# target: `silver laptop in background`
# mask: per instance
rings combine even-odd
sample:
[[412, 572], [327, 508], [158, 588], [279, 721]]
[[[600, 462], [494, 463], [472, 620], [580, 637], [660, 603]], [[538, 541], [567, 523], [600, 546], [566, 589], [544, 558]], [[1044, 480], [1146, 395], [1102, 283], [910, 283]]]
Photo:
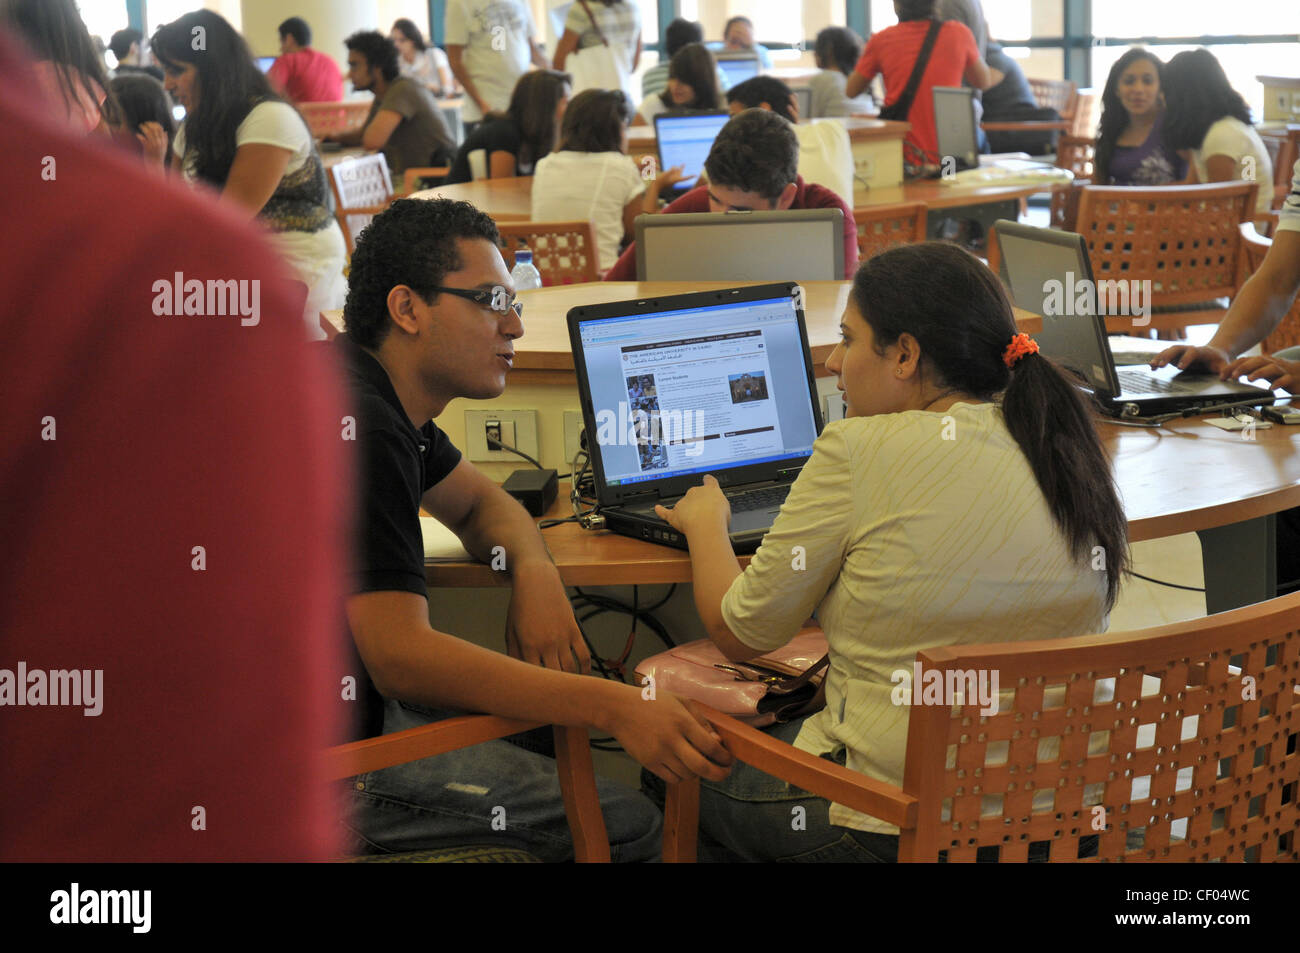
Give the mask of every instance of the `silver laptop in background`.
[[722, 71], [728, 82], [728, 88], [734, 87], [740, 83], [760, 74], [762, 70], [762, 65], [758, 53], [754, 51], [739, 50], [735, 51], [719, 50], [711, 51], [718, 66]]
[[955, 161], [957, 171], [975, 168], [979, 166], [979, 151], [972, 89], [957, 87], [936, 87], [932, 89], [938, 148], [941, 165], [944, 158], [951, 156]]
[[776, 279], [787, 281], [837, 280], [844, 279], [845, 240], [843, 211], [837, 209], [776, 210], [772, 211], [643, 215], [636, 218], [637, 279], [644, 281], [765, 281]]
[[[1213, 405], [1249, 400], [1261, 404], [1273, 403], [1272, 391], [1265, 385], [1221, 380], [1214, 374], [1183, 372], [1170, 365], [1155, 371], [1145, 364], [1117, 370], [1108, 339], [1100, 299], [1129, 301], [1133, 300], [1111, 283], [1103, 296], [1095, 284], [1084, 238], [1078, 234], [1023, 225], [1003, 220], [993, 225], [1001, 256], [1001, 279], [1017, 307], [1042, 316], [1042, 330], [1035, 337], [1044, 354], [1081, 375], [1104, 410], [1123, 416], [1153, 416]], [[1093, 288], [1091, 303], [1082, 289]]]
[[655, 117], [656, 144], [660, 170], [666, 170], [681, 165], [685, 178], [665, 193], [664, 198], [676, 197], [695, 187], [704, 171], [704, 166], [717, 135], [730, 119], [730, 114], [725, 112], [706, 113], [662, 114]]

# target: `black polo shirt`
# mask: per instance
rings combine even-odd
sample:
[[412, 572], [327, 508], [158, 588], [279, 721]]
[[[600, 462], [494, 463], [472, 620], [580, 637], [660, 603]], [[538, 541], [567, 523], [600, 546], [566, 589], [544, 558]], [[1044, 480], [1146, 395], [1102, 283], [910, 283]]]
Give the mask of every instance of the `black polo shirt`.
[[[383, 365], [344, 334], [336, 340], [351, 393], [351, 409], [354, 416], [359, 500], [357, 505], [350, 592], [401, 591], [428, 597], [424, 572], [424, 549], [418, 511], [423, 493], [444, 479], [460, 463], [461, 453], [431, 420], [417, 430], [408, 419]], [[380, 733], [376, 718], [382, 711], [382, 700], [365, 676], [364, 737]]]

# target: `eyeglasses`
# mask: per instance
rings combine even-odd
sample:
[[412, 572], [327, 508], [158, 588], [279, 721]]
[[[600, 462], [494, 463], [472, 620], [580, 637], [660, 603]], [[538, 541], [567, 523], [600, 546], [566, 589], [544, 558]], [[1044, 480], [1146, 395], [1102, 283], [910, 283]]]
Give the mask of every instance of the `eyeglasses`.
[[429, 293], [445, 293], [460, 297], [474, 302], [481, 307], [503, 314], [512, 308], [518, 317], [522, 318], [523, 310], [523, 303], [517, 299], [516, 295], [507, 295], [504, 288], [484, 289], [464, 289], [436, 286], [429, 289]]

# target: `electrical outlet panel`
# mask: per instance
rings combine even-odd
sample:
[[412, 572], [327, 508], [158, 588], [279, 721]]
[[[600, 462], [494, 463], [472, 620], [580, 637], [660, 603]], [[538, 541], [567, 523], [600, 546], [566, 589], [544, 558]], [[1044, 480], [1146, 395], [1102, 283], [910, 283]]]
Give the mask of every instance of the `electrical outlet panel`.
[[472, 462], [514, 463], [521, 467], [531, 466], [524, 458], [504, 450], [492, 450], [488, 448], [486, 432], [489, 421], [499, 421], [502, 435], [501, 440], [534, 458], [539, 460], [538, 416], [536, 410], [465, 410], [466, 456]]

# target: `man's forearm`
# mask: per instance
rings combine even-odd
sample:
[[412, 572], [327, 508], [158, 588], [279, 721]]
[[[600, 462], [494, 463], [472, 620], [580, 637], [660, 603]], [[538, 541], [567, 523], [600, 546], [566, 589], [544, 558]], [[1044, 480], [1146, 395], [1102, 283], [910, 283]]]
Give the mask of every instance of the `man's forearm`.
[[474, 507], [462, 527], [455, 529], [468, 551], [481, 561], [490, 563], [501, 553], [495, 549], [500, 546], [506, 555], [506, 572], [535, 563], [551, 563], [550, 555], [534, 521], [521, 504], [502, 490], [488, 495]]
[[462, 53], [458, 50], [454, 54], [449, 48], [448, 53], [449, 66], [454, 77], [460, 84], [466, 96], [477, 105], [481, 104], [481, 100], [474, 82], [464, 64]]

